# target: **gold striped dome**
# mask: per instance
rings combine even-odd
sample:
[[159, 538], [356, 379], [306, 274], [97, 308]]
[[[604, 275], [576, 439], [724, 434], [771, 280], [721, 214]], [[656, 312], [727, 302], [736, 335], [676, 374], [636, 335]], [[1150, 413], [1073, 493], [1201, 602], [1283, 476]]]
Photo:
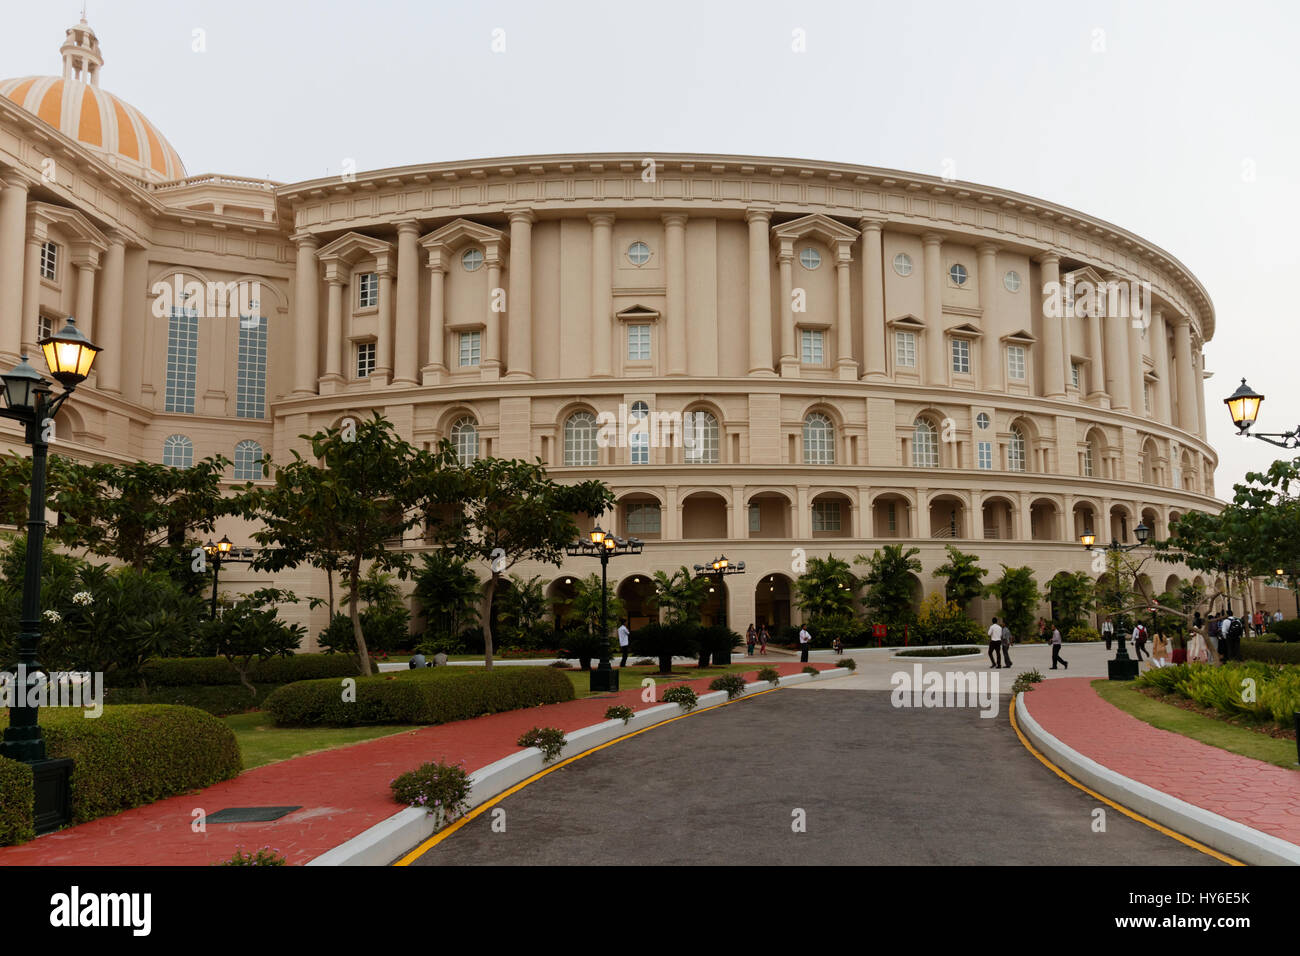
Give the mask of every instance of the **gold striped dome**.
[[99, 87], [98, 81], [103, 59], [93, 32], [83, 21], [77, 27], [69, 28], [63, 48], [64, 77], [30, 76], [0, 81], [0, 94], [96, 152], [113, 167], [150, 182], [164, 182], [184, 178], [186, 173], [178, 153], [156, 127], [138, 109]]

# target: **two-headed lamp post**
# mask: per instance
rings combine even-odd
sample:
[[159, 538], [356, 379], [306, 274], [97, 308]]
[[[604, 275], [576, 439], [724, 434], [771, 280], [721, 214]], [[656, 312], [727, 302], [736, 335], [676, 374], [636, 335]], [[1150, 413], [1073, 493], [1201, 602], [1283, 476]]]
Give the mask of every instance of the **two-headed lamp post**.
[[602, 566], [601, 629], [601, 656], [598, 668], [591, 673], [590, 688], [591, 692], [615, 692], [619, 690], [619, 675], [612, 668], [610, 660], [608, 618], [607, 581], [607, 571], [610, 558], [619, 555], [642, 553], [643, 542], [637, 538], [622, 539], [607, 533], [597, 526], [588, 535], [587, 540], [580, 540], [566, 547], [566, 555], [599, 557]]
[[[1126, 652], [1125, 635], [1122, 628], [1117, 631], [1118, 646], [1116, 657], [1108, 663], [1108, 675], [1110, 680], [1135, 680], [1138, 673], [1138, 661], [1131, 659]], [[1150, 535], [1150, 529], [1140, 522], [1133, 530], [1138, 543], [1131, 545], [1121, 545], [1115, 537], [1104, 549], [1110, 555], [1118, 555], [1145, 545]], [[1088, 550], [1102, 550], [1096, 547], [1096, 536], [1089, 527], [1080, 537], [1081, 544]], [[1111, 571], [1115, 578], [1115, 585], [1118, 593], [1119, 581], [1118, 561]]]

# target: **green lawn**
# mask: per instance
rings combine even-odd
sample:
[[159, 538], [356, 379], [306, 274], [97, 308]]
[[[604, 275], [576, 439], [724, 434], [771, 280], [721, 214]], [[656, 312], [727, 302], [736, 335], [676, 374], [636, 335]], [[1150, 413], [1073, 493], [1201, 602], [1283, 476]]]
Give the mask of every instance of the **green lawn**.
[[246, 770], [289, 758], [394, 734], [419, 729], [409, 725], [397, 726], [369, 726], [345, 728], [280, 728], [275, 726], [270, 713], [262, 711], [228, 716], [221, 719], [235, 732]]
[[1289, 769], [1296, 770], [1297, 754], [1295, 741], [1277, 738], [1151, 698], [1137, 690], [1136, 681], [1112, 681], [1101, 679], [1093, 682], [1092, 686], [1103, 699], [1135, 717], [1161, 729], [1181, 734], [1212, 746]]

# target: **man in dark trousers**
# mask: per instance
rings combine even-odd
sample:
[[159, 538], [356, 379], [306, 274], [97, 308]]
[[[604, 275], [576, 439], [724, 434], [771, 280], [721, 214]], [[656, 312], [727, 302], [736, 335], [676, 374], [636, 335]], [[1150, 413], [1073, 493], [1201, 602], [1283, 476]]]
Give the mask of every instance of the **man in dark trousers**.
[[626, 667], [629, 653], [630, 635], [627, 618], [623, 618], [620, 623], [617, 633], [622, 656], [620, 667]]
[[811, 637], [806, 625], [802, 625], [799, 635], [799, 641], [801, 652], [801, 662], [807, 663], [809, 659], [809, 653]]
[[1062, 636], [1058, 627], [1055, 621], [1050, 624], [1051, 630], [1052, 662], [1051, 669], [1057, 669], [1058, 662], [1068, 669], [1068, 662], [1060, 657], [1060, 653], [1062, 645]]
[[997, 617], [993, 617], [991, 625], [988, 630], [989, 646], [989, 655], [992, 668], [997, 668], [1001, 666], [1000, 662], [1001, 656], [1001, 646], [1003, 629], [999, 623]]

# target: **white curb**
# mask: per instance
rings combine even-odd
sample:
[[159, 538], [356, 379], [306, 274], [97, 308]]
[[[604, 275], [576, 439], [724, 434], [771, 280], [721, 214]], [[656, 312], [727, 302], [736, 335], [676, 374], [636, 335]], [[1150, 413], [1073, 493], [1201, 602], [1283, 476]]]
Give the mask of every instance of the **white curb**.
[[1077, 752], [1044, 730], [1030, 715], [1022, 692], [1016, 697], [1017, 715], [1022, 730], [1033, 744], [1073, 777], [1096, 791], [1153, 820], [1241, 861], [1257, 865], [1300, 865], [1300, 846], [1211, 812], [1122, 775]]
[[[307, 866], [387, 866], [436, 833], [435, 819], [422, 808], [408, 807], [308, 862]], [[474, 771], [470, 776], [472, 787], [469, 797], [469, 808], [473, 809], [544, 769], [542, 752], [535, 748], [528, 748]], [[568, 733], [562, 759], [586, 752], [632, 732], [656, 725], [686, 712], [676, 703], [668, 703], [637, 711], [625, 726], [622, 720], [608, 720]], [[846, 676], [853, 672], [846, 668], [836, 668], [814, 675], [802, 673], [781, 676], [779, 686], [787, 686], [812, 680]], [[727, 702], [726, 691], [701, 693], [696, 707], [704, 708]], [[763, 681], [746, 684], [745, 695], [772, 689], [770, 682]]]

